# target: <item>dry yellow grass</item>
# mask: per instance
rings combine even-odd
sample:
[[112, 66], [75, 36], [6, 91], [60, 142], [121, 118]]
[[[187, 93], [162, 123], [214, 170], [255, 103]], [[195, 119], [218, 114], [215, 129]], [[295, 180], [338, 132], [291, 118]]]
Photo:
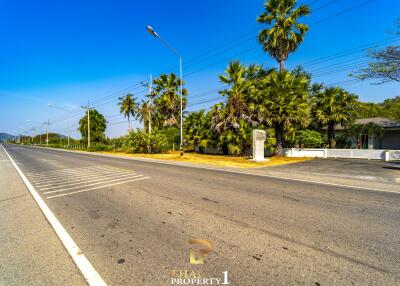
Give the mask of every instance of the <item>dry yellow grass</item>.
[[273, 157], [269, 158], [269, 161], [261, 162], [251, 162], [248, 158], [244, 157], [233, 156], [215, 155], [209, 155], [193, 153], [185, 153], [183, 157], [181, 157], [179, 152], [175, 151], [164, 154], [131, 154], [120, 152], [98, 152], [105, 154], [111, 154], [130, 157], [137, 157], [157, 159], [193, 163], [210, 165], [214, 165], [226, 167], [251, 168], [255, 168], [260, 167], [277, 165], [286, 164], [309, 160], [312, 158], [299, 158], [277, 157]]

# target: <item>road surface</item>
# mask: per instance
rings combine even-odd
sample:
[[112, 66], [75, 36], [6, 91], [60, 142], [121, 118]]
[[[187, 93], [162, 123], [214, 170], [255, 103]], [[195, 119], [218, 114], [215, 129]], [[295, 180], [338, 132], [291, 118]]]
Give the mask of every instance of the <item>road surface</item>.
[[[226, 270], [231, 285], [400, 285], [400, 194], [342, 187], [272, 178], [137, 160], [128, 160], [6, 144], [5, 148], [94, 267], [108, 285], [171, 285], [171, 279], [183, 274], [172, 270], [196, 270], [195, 277], [223, 279]], [[205, 255], [205, 264], [195, 265], [189, 263], [189, 239], [208, 239], [212, 244], [212, 251]]]

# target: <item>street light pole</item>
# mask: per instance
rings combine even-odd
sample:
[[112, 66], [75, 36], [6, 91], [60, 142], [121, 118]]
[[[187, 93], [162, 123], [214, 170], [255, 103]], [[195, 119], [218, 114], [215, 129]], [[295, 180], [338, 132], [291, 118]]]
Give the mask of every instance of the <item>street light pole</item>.
[[46, 126], [46, 144], [48, 147], [49, 141], [49, 132], [48, 134], [50, 122], [49, 120], [43, 124], [47, 125]]
[[183, 83], [182, 64], [182, 58], [181, 56], [176, 49], [171, 46], [171, 45], [158, 35], [155, 31], [151, 26], [147, 26], [147, 32], [153, 36], [157, 38], [167, 47], [179, 58], [180, 72], [180, 155], [183, 156]]
[[150, 74], [149, 91], [149, 103], [150, 103], [148, 107], [149, 123], [149, 133], [151, 133], [151, 128], [152, 128], [151, 124], [152, 118], [151, 119], [152, 115], [151, 117], [152, 110], [151, 110], [153, 102], [152, 101], [152, 74]]

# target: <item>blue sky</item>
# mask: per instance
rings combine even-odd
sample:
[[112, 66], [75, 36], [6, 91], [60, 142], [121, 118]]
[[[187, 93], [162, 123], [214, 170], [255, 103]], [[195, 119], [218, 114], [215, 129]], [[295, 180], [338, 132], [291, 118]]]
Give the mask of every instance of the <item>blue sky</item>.
[[[118, 113], [116, 102], [118, 96], [130, 92], [142, 99], [145, 91], [138, 83], [149, 78], [150, 73], [156, 76], [164, 72], [177, 71], [177, 58], [159, 42], [146, 33], [145, 27], [150, 24], [182, 54], [184, 62], [184, 76], [189, 92], [189, 111], [208, 107], [217, 101], [200, 103], [207, 100], [217, 98], [218, 78], [230, 60], [240, 60], [247, 64], [259, 63], [269, 67], [277, 66], [276, 62], [263, 52], [256, 39], [257, 31], [261, 26], [254, 20], [263, 10], [263, 1], [256, 0], [204, 1], [131, 1], [127, 0], [67, 1], [12, 1], [0, 0], [0, 36], [2, 40], [0, 47], [0, 132], [18, 133], [33, 128], [44, 130], [43, 124], [28, 123], [27, 120], [42, 122], [48, 119], [53, 122], [51, 130], [78, 136], [76, 131], [78, 119], [84, 113], [78, 108], [89, 100], [107, 117], [110, 124], [106, 135], [115, 136], [123, 134], [127, 128], [127, 123], [119, 123], [124, 120]], [[366, 62], [365, 53], [360, 47], [377, 42], [383, 45], [400, 43], [389, 31], [395, 28], [396, 20], [400, 15], [400, 0], [376, 0], [362, 6], [368, 0], [307, 0], [299, 3], [311, 3], [313, 13], [304, 21], [310, 25], [310, 31], [301, 47], [286, 61], [289, 68], [302, 64], [315, 75], [315, 81], [330, 84], [349, 80], [350, 65], [361, 66]], [[361, 100], [379, 102], [384, 99], [400, 95], [399, 84], [373, 85], [369, 82], [355, 83], [343, 83], [343, 87], [359, 96]], [[247, 35], [201, 58], [197, 57], [246, 33]], [[331, 55], [354, 49], [352, 53], [341, 57], [325, 58]], [[55, 110], [47, 107], [48, 102], [61, 109]], [[359, 7], [338, 16], [348, 9], [359, 5]]]

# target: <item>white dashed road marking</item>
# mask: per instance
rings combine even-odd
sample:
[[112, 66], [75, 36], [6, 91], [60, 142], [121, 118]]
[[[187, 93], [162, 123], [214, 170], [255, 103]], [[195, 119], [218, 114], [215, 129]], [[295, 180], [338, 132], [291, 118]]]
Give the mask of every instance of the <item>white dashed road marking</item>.
[[91, 167], [76, 168], [62, 169], [50, 171], [51, 172], [46, 171], [35, 173], [27, 173], [37, 188], [48, 199], [76, 194], [89, 191], [133, 182], [150, 178], [132, 171], [105, 166], [89, 166]]

